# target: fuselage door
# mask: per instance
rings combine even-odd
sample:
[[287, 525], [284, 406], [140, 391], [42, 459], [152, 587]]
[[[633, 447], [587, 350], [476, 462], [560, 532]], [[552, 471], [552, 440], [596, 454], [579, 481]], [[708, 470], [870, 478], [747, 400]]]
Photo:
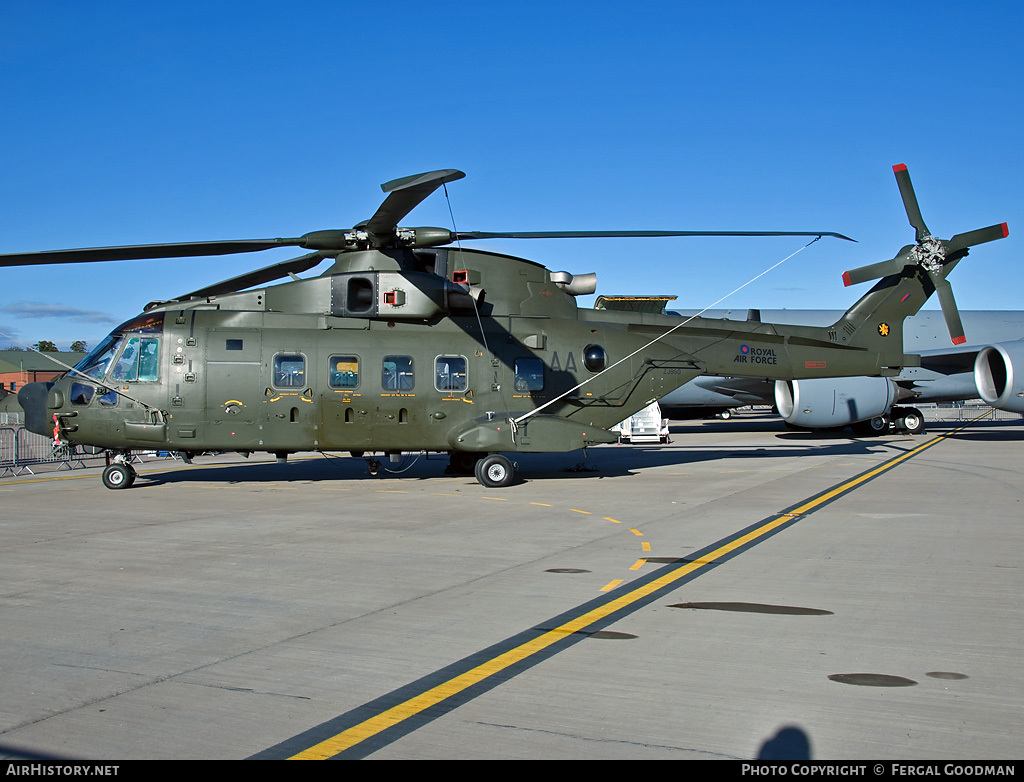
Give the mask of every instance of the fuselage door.
[[206, 403], [205, 418], [207, 423], [206, 438], [210, 447], [237, 450], [258, 449], [262, 439], [260, 425], [266, 385], [263, 378], [262, 355], [262, 340], [260, 331], [232, 330], [208, 331], [205, 368]]

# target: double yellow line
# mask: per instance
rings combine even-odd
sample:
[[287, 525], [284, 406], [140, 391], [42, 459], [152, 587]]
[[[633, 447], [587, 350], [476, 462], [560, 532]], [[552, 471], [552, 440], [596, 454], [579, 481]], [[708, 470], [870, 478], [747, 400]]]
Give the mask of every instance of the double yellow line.
[[948, 433], [938, 436], [907, 452], [757, 524], [711, 547], [693, 559], [620, 595], [490, 659], [421, 692], [293, 755], [289, 759], [328, 759], [407, 721], [545, 650], [575, 633], [581, 633], [587, 628], [676, 584], [681, 580], [758, 542], [787, 525], [903, 463], [965, 428], [966, 424]]

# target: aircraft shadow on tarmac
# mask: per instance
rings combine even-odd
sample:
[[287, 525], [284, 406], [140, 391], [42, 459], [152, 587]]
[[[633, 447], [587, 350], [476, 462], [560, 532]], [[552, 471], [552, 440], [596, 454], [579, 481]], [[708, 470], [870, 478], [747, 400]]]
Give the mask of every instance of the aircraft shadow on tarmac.
[[[699, 446], [685, 447], [685, 427], [672, 429], [674, 446], [636, 444], [594, 448], [564, 453], [536, 454], [516, 454], [517, 483], [544, 480], [574, 480], [637, 475], [640, 470], [657, 467], [682, 466], [725, 459], [768, 459], [807, 455], [834, 457], [862, 455], [897, 455], [919, 443], [904, 436], [895, 442], [891, 438], [853, 439], [834, 434], [827, 436], [812, 432], [783, 432], [776, 435], [780, 443], [766, 446], [708, 448]], [[366, 460], [342, 455], [330, 455], [292, 459], [286, 463], [268, 462], [202, 465], [202, 461], [187, 469], [173, 468], [163, 472], [148, 470], [155, 466], [151, 461], [142, 466], [136, 488], [201, 481], [227, 483], [288, 481], [293, 482], [410, 480], [427, 480], [442, 477], [461, 477], [447, 474], [448, 458], [442, 455], [406, 456], [400, 464], [391, 464], [385, 457], [377, 457], [379, 465], [376, 475], [370, 475]], [[466, 475], [467, 481], [475, 482], [473, 476]]]
[[[959, 432], [966, 422], [933, 422], [924, 436], [893, 435], [874, 438], [853, 438], [848, 432], [787, 430], [779, 420], [742, 419], [725, 422], [674, 423], [670, 428], [672, 446], [638, 444], [600, 447], [564, 453], [516, 454], [517, 483], [542, 480], [573, 480], [636, 475], [639, 470], [657, 467], [681, 466], [723, 459], [768, 459], [806, 454], [827, 457], [867, 455], [892, 456], [911, 450], [939, 433], [982, 442], [1016, 441], [1022, 437], [1017, 422], [980, 421]], [[267, 462], [203, 465], [201, 460], [193, 468], [147, 473], [156, 463], [142, 464], [137, 487], [203, 481], [221, 483], [288, 481], [320, 482], [335, 481], [427, 480], [442, 477], [458, 477], [445, 473], [449, 462], [445, 454], [409, 455], [398, 464], [392, 464], [384, 457], [378, 455], [379, 469], [371, 476], [366, 460], [342, 455], [327, 455], [293, 459], [285, 463]], [[708, 448], [704, 446], [686, 447], [687, 434], [734, 431], [741, 427], [744, 432], [775, 433], [776, 443], [768, 446]]]

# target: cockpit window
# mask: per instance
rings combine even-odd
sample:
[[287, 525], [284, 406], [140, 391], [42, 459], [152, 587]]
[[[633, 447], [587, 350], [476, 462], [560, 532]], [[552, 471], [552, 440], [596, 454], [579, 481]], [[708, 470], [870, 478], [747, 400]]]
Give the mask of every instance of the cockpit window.
[[139, 315], [127, 321], [112, 333], [142, 332], [140, 333], [162, 333], [165, 313], [161, 312]]
[[110, 378], [118, 382], [153, 382], [157, 380], [159, 341], [157, 337], [144, 337], [132, 335], [128, 337], [125, 345], [115, 365]]
[[[142, 314], [124, 323], [109, 335], [75, 367], [76, 374], [102, 380], [110, 370], [112, 379], [119, 381], [140, 382], [155, 382], [158, 378], [159, 337], [147, 335], [162, 333], [164, 313]], [[112, 363], [124, 343], [124, 349], [112, 369]]]
[[94, 386], [83, 383], [73, 382], [71, 386], [70, 397], [71, 404], [77, 406], [83, 406], [88, 404], [91, 400], [96, 390]]
[[96, 379], [102, 379], [105, 374], [110, 363], [116, 354], [122, 339], [120, 334], [112, 334], [108, 336], [75, 367], [76, 374], [80, 373]]

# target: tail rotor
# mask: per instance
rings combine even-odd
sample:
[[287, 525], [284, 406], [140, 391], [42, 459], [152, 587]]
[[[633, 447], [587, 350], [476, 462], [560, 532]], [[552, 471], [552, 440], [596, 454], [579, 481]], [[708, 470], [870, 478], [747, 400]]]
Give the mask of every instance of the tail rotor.
[[954, 264], [968, 254], [969, 248], [987, 242], [1007, 237], [1009, 227], [1004, 223], [955, 235], [949, 241], [933, 237], [924, 221], [906, 165], [897, 164], [893, 168], [910, 225], [915, 229], [916, 245], [905, 246], [895, 258], [847, 271], [843, 276], [845, 286], [891, 276], [919, 274], [926, 276], [938, 297], [953, 344], [964, 344], [966, 338], [951, 286], [946, 277]]

